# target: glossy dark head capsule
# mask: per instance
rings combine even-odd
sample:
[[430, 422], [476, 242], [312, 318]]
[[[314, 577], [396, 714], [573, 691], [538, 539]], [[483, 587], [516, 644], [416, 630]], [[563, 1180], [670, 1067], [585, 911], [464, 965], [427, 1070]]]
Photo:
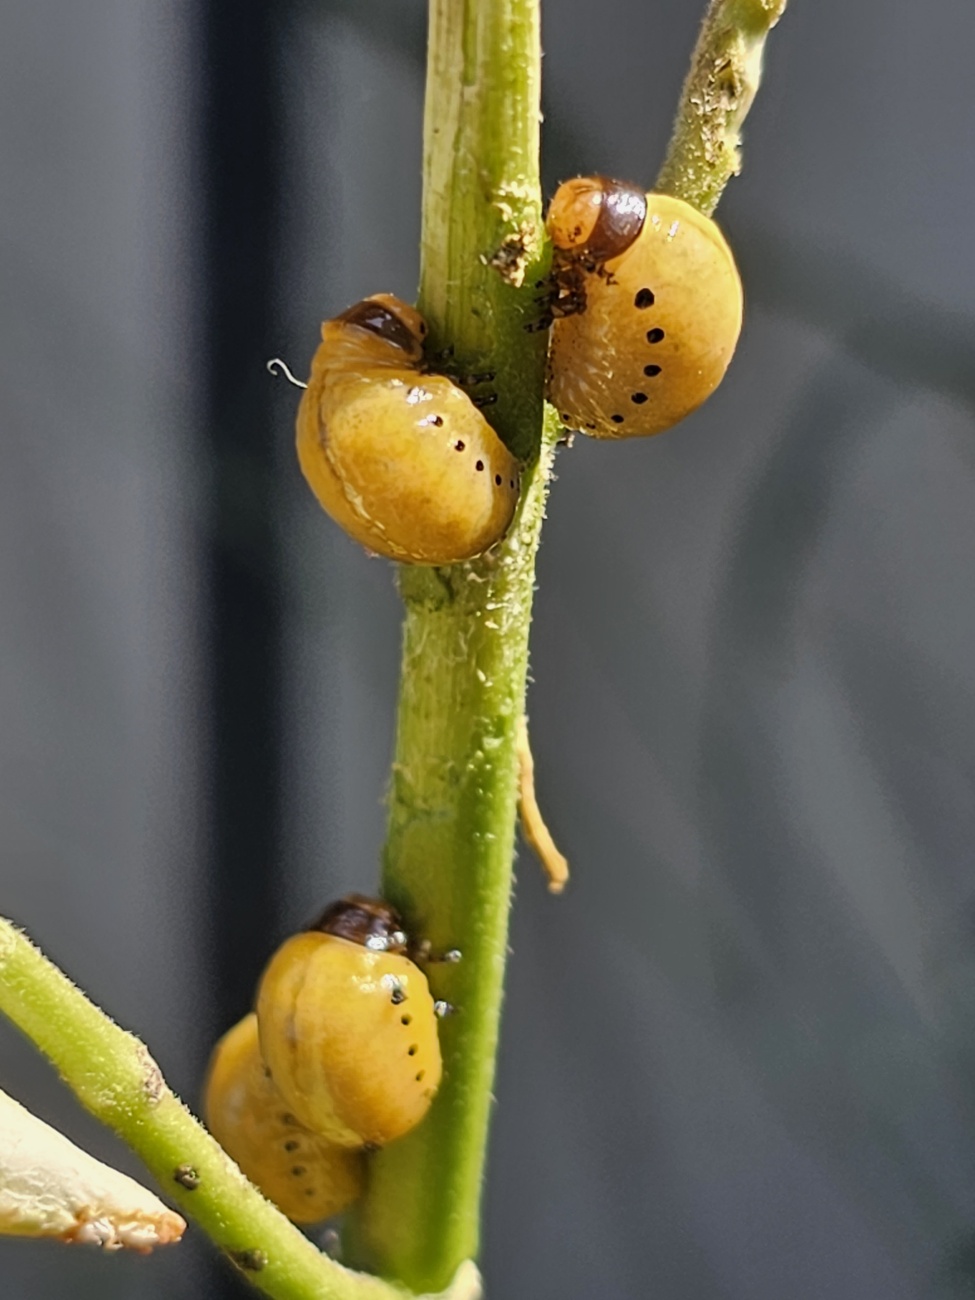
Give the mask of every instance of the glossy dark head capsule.
[[416, 311], [389, 295], [374, 295], [355, 304], [339, 315], [336, 319], [366, 330], [402, 350], [410, 361], [417, 362], [421, 359], [423, 350], [422, 339], [426, 326]]
[[328, 905], [316, 922], [307, 928], [349, 940], [371, 950], [406, 954], [407, 940], [402, 921], [396, 910], [381, 900], [358, 894], [350, 894]]
[[604, 176], [574, 178], [561, 185], [552, 200], [547, 217], [547, 229], [556, 247], [560, 252], [598, 266], [623, 254], [640, 236], [646, 216], [647, 207], [645, 194], [635, 186]]

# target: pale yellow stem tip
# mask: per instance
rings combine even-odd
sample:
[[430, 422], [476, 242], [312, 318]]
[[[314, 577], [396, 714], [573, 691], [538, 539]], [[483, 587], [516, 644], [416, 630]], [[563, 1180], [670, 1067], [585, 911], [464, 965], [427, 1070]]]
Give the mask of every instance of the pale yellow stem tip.
[[110, 1251], [125, 1248], [147, 1254], [155, 1247], [180, 1240], [186, 1222], [138, 1182], [93, 1158], [4, 1093], [0, 1092], [0, 1234], [53, 1238], [72, 1243], [94, 1244]]

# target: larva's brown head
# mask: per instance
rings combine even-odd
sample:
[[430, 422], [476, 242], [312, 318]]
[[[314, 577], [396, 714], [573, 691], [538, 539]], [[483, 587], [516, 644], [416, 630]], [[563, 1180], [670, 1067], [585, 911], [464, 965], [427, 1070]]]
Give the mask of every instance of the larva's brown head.
[[323, 508], [351, 535], [373, 552], [405, 563], [448, 565], [477, 556], [500, 540], [511, 522], [519, 489], [519, 465], [463, 388], [423, 366], [423, 342], [428, 328], [418, 312], [389, 294], [368, 297], [322, 325], [322, 341], [311, 363], [311, 377], [297, 413], [297, 447], [302, 470]]
[[599, 265], [619, 256], [638, 238], [644, 223], [647, 207], [645, 194], [634, 186], [603, 176], [575, 178], [562, 184], [550, 203], [546, 224], [549, 235], [560, 252]]
[[[423, 358], [423, 340], [427, 331], [427, 325], [417, 310], [391, 294], [376, 294], [355, 304], [335, 318], [338, 322], [359, 329], [398, 349], [403, 355], [403, 362], [409, 365], [417, 365]], [[331, 322], [323, 324], [323, 339], [326, 329]]]
[[407, 940], [402, 921], [396, 910], [382, 900], [359, 894], [349, 894], [329, 905], [309, 929], [349, 940], [375, 951], [407, 953]]

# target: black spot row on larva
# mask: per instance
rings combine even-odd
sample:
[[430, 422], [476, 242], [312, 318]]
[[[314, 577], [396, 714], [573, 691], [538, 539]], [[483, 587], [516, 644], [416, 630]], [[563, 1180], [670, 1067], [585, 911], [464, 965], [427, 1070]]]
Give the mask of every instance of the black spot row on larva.
[[[646, 341], [652, 345], [661, 342], [665, 336], [665, 331], [661, 328], [655, 327], [646, 332]], [[654, 296], [649, 289], [643, 289], [636, 296], [635, 303], [637, 307], [641, 308], [649, 304], [644, 300], [643, 295], [649, 295], [650, 303], [654, 302]], [[657, 377], [661, 372], [662, 366], [651, 363], [643, 366], [643, 374], [648, 377]], [[634, 394], [631, 400], [639, 404], [647, 400], [646, 394]]]
[[[454, 444], [454, 449], [459, 452], [464, 451], [466, 445], [463, 441], [458, 439]], [[475, 464], [476, 471], [481, 472], [486, 468], [483, 460], [478, 459]], [[495, 482], [497, 486], [503, 486], [503, 479], [501, 475], [495, 474]], [[514, 480], [509, 480], [509, 487], [514, 490], [516, 485]]]
[[[409, 1046], [407, 1054], [411, 1057], [415, 1056], [418, 1050], [418, 1043], [414, 1043]], [[415, 1076], [415, 1082], [421, 1082], [425, 1074], [425, 1070], [421, 1069]], [[411, 1023], [412, 1017], [405, 1015], [401, 1017], [401, 1023], [406, 1026]], [[477, 462], [477, 468], [482, 468], [482, 461]]]

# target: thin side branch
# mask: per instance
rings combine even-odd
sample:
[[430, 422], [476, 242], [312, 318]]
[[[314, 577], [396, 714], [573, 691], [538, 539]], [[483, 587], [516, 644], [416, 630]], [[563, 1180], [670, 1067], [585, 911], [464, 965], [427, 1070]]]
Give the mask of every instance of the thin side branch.
[[767, 35], [782, 15], [788, 0], [711, 0], [685, 81], [667, 155], [654, 189], [683, 199], [707, 215], [712, 214], [728, 181], [740, 172], [740, 130], [753, 101], [761, 79], [764, 47]]
[[[376, 1278], [351, 1272], [324, 1255], [253, 1187], [210, 1135], [168, 1088], [156, 1063], [138, 1038], [120, 1028], [31, 943], [11, 922], [0, 917], [0, 1009], [49, 1058], [81, 1103], [139, 1154], [167, 1194], [205, 1230], [252, 1284], [276, 1300], [404, 1300], [405, 1292]], [[446, 1293], [442, 1300], [476, 1300], [476, 1270], [467, 1269], [457, 1277], [458, 1290]]]

